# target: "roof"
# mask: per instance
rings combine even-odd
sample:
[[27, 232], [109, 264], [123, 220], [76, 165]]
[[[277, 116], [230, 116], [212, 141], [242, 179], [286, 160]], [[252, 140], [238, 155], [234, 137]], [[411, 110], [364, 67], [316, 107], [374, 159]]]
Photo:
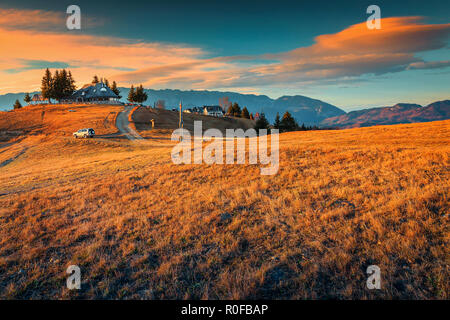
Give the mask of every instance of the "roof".
[[43, 95], [38, 94], [34, 94], [32, 98], [32, 101], [43, 101], [48, 99], [45, 99], [41, 96]]
[[72, 94], [71, 98], [82, 98], [86, 99], [91, 98], [118, 98], [118, 96], [108, 87], [102, 82], [95, 84], [85, 85], [80, 89], [76, 91]]
[[214, 112], [223, 112], [223, 109], [219, 106], [203, 106], [204, 110], [205, 108], [209, 113], [209, 111]]

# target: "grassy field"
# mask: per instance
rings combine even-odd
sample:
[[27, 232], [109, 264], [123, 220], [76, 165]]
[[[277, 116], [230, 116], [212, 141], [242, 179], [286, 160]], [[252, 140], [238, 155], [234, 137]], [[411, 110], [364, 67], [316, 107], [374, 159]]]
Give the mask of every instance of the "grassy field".
[[[135, 125], [147, 139], [141, 142], [125, 140], [117, 133], [112, 120], [122, 107], [52, 106], [38, 107], [0, 114], [0, 298], [39, 299], [43, 298], [156, 299], [329, 299], [449, 299], [449, 229], [450, 121], [330, 131], [293, 132], [280, 135], [280, 168], [277, 175], [261, 177], [259, 165], [173, 165], [170, 154], [173, 144], [164, 133]], [[82, 290], [69, 291], [66, 287], [66, 268], [73, 263], [81, 267]], [[381, 270], [381, 290], [367, 290], [366, 267], [377, 264]], [[75, 141], [69, 134], [82, 127], [93, 127], [99, 138]]]

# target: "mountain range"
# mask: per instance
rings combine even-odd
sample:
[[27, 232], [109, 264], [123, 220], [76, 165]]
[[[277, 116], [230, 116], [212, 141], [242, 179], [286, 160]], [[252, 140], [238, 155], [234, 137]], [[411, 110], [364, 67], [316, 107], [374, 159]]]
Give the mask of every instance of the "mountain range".
[[325, 119], [321, 122], [321, 125], [327, 127], [339, 127], [343, 128], [364, 127], [378, 125], [382, 125], [406, 123], [425, 122], [450, 119], [450, 100], [445, 100], [432, 103], [424, 107], [420, 105], [416, 104], [399, 103], [393, 106], [373, 108], [354, 111], [338, 116], [332, 117]]
[[[272, 99], [265, 95], [243, 94], [232, 92], [206, 91], [188, 91], [168, 89], [157, 90], [153, 89], [145, 89], [149, 99], [144, 103], [151, 105], [158, 100], [164, 100], [167, 109], [176, 108], [182, 100], [184, 108], [206, 105], [218, 105], [220, 98], [228, 97], [229, 101], [238, 103], [241, 107], [246, 106], [251, 113], [264, 112], [269, 121], [273, 122], [278, 111], [281, 117], [285, 111], [289, 111], [299, 124], [312, 125], [318, 125], [324, 127], [333, 127], [346, 128], [388, 124], [419, 122], [450, 119], [450, 100], [435, 102], [425, 107], [415, 104], [400, 103], [389, 107], [382, 107], [358, 110], [347, 113], [343, 110], [326, 102], [300, 95], [290, 96], [283, 96], [277, 99]], [[0, 96], [0, 110], [10, 110], [16, 99], [23, 103], [24, 93], [10, 93]], [[121, 101], [125, 102], [129, 88], [119, 87], [122, 95]], [[32, 92], [31, 95], [40, 92]]]

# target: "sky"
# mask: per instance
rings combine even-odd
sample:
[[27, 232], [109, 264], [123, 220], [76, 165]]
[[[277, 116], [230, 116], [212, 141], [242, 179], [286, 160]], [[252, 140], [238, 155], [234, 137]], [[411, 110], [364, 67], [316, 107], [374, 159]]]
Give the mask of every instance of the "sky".
[[[44, 68], [56, 69], [67, 68], [71, 70], [78, 85], [90, 82], [94, 74], [115, 81], [121, 86], [143, 83], [144, 87], [153, 89], [214, 90], [268, 95], [272, 98], [288, 95], [304, 95], [331, 103], [347, 111], [376, 106], [386, 106], [401, 102], [425, 104], [450, 98], [450, 2], [446, 1], [309, 1], [265, 0], [191, 1], [100, 1], [8, 1], [0, 0], [0, 94], [39, 90]], [[66, 26], [67, 6], [77, 4], [81, 10], [81, 30], [68, 30]], [[367, 6], [377, 4], [381, 11], [381, 29], [368, 29], [366, 23], [368, 17]]]

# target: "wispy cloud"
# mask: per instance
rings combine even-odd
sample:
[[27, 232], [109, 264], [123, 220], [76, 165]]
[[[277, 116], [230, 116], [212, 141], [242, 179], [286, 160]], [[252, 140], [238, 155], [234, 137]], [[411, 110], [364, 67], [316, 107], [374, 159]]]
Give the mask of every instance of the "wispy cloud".
[[[272, 54], [231, 56], [207, 58], [209, 53], [200, 48], [184, 45], [157, 43], [114, 37], [104, 37], [80, 33], [47, 31], [39, 32], [36, 26], [46, 22], [50, 26], [61, 23], [61, 16], [53, 13], [45, 13], [36, 18], [34, 12], [13, 10], [0, 17], [0, 40], [7, 48], [0, 57], [0, 88], [15, 87], [19, 90], [26, 90], [38, 87], [43, 68], [71, 67], [79, 84], [90, 81], [93, 74], [112, 78], [124, 85], [139, 83], [156, 88], [205, 89], [227, 88], [237, 90], [244, 88], [248, 92], [255, 92], [264, 87], [287, 87], [355, 83], [361, 82], [365, 75], [379, 75], [416, 69], [436, 69], [448, 67], [449, 61], [425, 61], [417, 56], [420, 52], [445, 48], [450, 34], [450, 24], [424, 24], [421, 17], [405, 17], [383, 18], [381, 30], [368, 30], [365, 23], [353, 25], [337, 33], [321, 35], [315, 38], [314, 44], [286, 52], [277, 52]], [[19, 22], [9, 23], [17, 17]]]

